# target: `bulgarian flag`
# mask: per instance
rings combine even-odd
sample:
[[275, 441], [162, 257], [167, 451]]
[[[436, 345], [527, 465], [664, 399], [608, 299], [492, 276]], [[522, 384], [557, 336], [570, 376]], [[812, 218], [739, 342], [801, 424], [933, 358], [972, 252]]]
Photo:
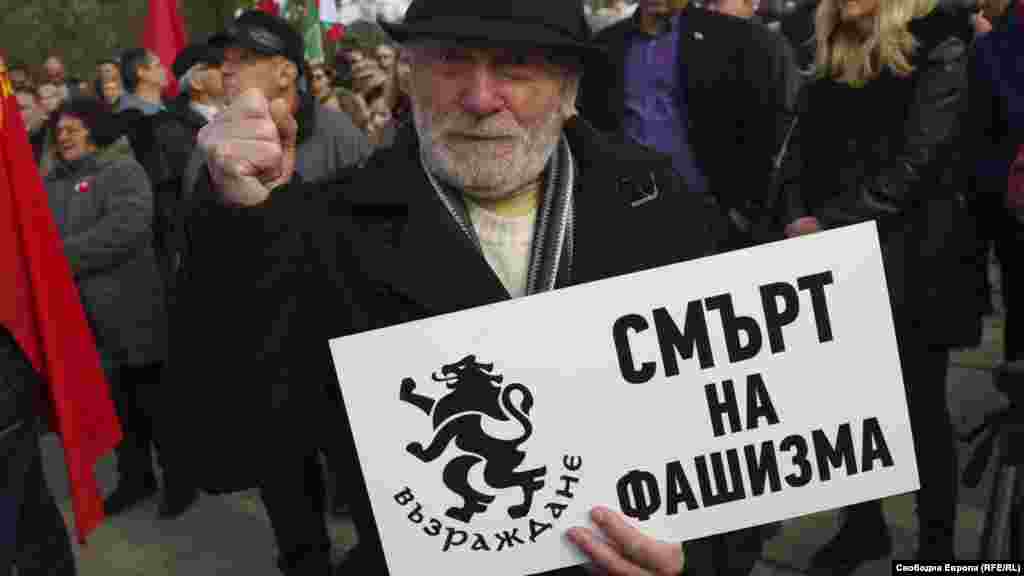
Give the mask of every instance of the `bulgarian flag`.
[[122, 435], [93, 335], [88, 325], [58, 232], [9, 81], [5, 74], [0, 74], [0, 322], [9, 330], [47, 385], [50, 421], [61, 439], [70, 482], [72, 504], [78, 541], [82, 544], [104, 518], [103, 504], [95, 474], [95, 464], [121, 441]]
[[324, 62], [324, 56], [322, 32], [319, 13], [318, 0], [306, 0], [306, 7], [303, 18], [302, 25], [302, 30], [305, 46], [305, 58], [307, 62]]

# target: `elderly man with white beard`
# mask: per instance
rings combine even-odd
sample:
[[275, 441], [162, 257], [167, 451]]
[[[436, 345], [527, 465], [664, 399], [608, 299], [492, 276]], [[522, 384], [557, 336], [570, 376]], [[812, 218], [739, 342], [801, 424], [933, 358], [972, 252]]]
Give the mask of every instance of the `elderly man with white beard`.
[[[709, 197], [687, 192], [666, 156], [602, 136], [575, 113], [576, 92], [585, 62], [595, 54], [580, 2], [439, 0], [414, 0], [402, 24], [382, 23], [412, 65], [408, 84], [415, 122], [397, 137], [395, 147], [376, 153], [364, 168], [347, 171], [331, 184], [307, 184], [295, 170], [296, 124], [285, 102], [247, 91], [201, 132], [198, 145], [207, 155], [211, 191], [191, 226], [220, 240], [193, 257], [192, 281], [203, 289], [207, 322], [191, 362], [208, 379], [236, 392], [231, 405], [217, 405], [204, 396], [189, 415], [187, 431], [198, 436], [191, 449], [202, 487], [222, 490], [243, 489], [267, 469], [288, 476], [295, 454], [312, 451], [324, 435], [351, 437], [347, 418], [333, 421], [329, 387], [337, 385], [326, 340], [715, 254], [729, 244], [727, 218]], [[628, 526], [620, 515], [601, 508], [593, 516], [611, 545], [588, 529], [572, 529], [565, 535], [591, 557], [599, 570], [609, 574], [675, 576], [685, 565], [680, 544], [653, 541]], [[353, 451], [351, 465], [359, 476], [351, 502], [359, 543], [340, 567], [343, 573], [375, 576], [388, 573], [362, 474]], [[686, 574], [714, 574], [703, 541], [686, 543]], [[303, 574], [329, 574], [321, 545], [310, 542]], [[402, 362], [396, 351], [381, 351], [382, 360]], [[579, 566], [551, 574], [582, 574]], [[348, 383], [376, 387], [378, 382]]]

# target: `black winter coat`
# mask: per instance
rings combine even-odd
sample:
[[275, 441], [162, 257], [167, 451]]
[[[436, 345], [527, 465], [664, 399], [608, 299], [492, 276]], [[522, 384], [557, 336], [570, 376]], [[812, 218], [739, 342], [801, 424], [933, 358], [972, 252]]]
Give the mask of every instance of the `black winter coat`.
[[[341, 180], [325, 186], [295, 184], [275, 190], [269, 201], [256, 208], [226, 208], [210, 199], [191, 225], [198, 230], [232, 230], [221, 242], [193, 255], [189, 290], [195, 290], [195, 314], [203, 329], [192, 334], [189, 375], [204, 391], [192, 401], [177, 439], [193, 440], [186, 448], [198, 485], [210, 491], [243, 490], [274, 474], [299, 473], [279, 468], [286, 455], [331, 441], [352, 442], [346, 415], [330, 391], [338, 388], [327, 343], [331, 338], [507, 300], [509, 295], [480, 253], [449, 215], [420, 166], [414, 132], [406, 128], [392, 149], [379, 151], [366, 168], [346, 171]], [[668, 159], [636, 147], [612, 144], [583, 121], [573, 121], [565, 129], [578, 167], [575, 213], [575, 254], [570, 272], [563, 271], [557, 285], [568, 286], [705, 256], [720, 251], [728, 228], [720, 209], [710, 200], [682, 189]], [[362, 547], [369, 549], [373, 565], [361, 572], [371, 576], [386, 573], [362, 475], [353, 454], [350, 470], [354, 476], [352, 506]], [[632, 202], [653, 191], [652, 180], [659, 190], [656, 200], [633, 207]], [[703, 548], [695, 544], [689, 554], [694, 567], [700, 566]]]
[[[757, 220], [773, 198], [769, 182], [773, 157], [777, 151], [790, 116], [793, 77], [796, 73], [794, 57], [784, 38], [763, 26], [741, 19], [690, 6], [681, 14], [677, 65], [685, 84], [689, 141], [696, 164], [707, 178], [710, 193], [728, 210], [736, 210], [748, 220]], [[638, 25], [636, 15], [599, 32], [594, 41], [607, 51], [606, 58], [596, 58], [589, 62], [583, 76], [580, 100], [581, 115], [601, 131], [622, 135], [625, 112], [625, 66], [629, 39]]]
[[1020, 60], [1024, 51], [1024, 17], [1011, 5], [1007, 14], [988, 35], [978, 39], [972, 54], [969, 77], [970, 99], [969, 113], [965, 123], [966, 138], [971, 180], [971, 196], [980, 204], [986, 237], [1001, 241], [1013, 241], [1024, 237], [1024, 224], [1016, 221], [1006, 207], [1007, 181], [1019, 147], [1024, 145], [1024, 71], [1021, 67]]
[[[0, 503], [4, 504], [0, 510], [0, 514], [17, 514], [26, 491], [39, 488], [26, 485], [29, 469], [38, 450], [37, 417], [36, 409], [43, 397], [42, 380], [33, 368], [8, 329], [0, 324]], [[7, 534], [5, 528], [11, 527], [10, 517], [0, 518], [0, 549], [11, 545], [4, 540], [18, 533], [15, 520], [15, 534]], [[0, 551], [0, 560], [8, 556]]]
[[913, 60], [914, 72], [905, 79], [886, 71], [859, 89], [824, 78], [813, 81], [801, 96], [800, 119], [785, 170], [786, 177], [787, 221], [813, 214], [827, 228], [873, 220], [878, 224], [897, 334], [926, 340], [929, 345], [952, 347], [976, 345], [980, 337], [980, 320], [984, 304], [984, 259], [977, 239], [976, 220], [966, 198], [966, 172], [960, 158], [960, 119], [965, 108], [967, 45], [971, 33], [960, 13], [938, 9], [908, 25], [919, 44]]
[[154, 186], [154, 239], [156, 252], [162, 276], [172, 296], [174, 286], [174, 263], [183, 253], [184, 235], [180, 222], [183, 212], [183, 179], [195, 146], [198, 133], [207, 122], [205, 118], [191, 108], [187, 97], [179, 97], [164, 111], [144, 119], [149, 136], [141, 140], [149, 144], [149, 149], [137, 151], [138, 157]]

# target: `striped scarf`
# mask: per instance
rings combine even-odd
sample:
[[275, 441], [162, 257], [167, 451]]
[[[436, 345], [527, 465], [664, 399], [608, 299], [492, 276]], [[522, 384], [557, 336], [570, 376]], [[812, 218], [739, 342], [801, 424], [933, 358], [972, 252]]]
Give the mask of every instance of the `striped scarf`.
[[[535, 228], [527, 279], [526, 296], [555, 289], [560, 270], [568, 278], [571, 274], [573, 254], [573, 198], [575, 175], [574, 161], [567, 141], [563, 135], [545, 171], [542, 203]], [[428, 169], [421, 152], [421, 164], [439, 198], [460, 228], [471, 240], [483, 258], [482, 247], [469, 217], [461, 192], [451, 186], [440, 183]]]

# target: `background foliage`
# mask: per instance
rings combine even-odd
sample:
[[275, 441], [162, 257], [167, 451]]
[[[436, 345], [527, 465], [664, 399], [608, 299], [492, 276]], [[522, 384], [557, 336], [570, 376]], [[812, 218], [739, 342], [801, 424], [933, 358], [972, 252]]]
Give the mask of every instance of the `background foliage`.
[[[140, 41], [149, 0], [0, 0], [0, 48], [12, 62], [22, 62], [37, 70], [48, 55], [57, 54], [63, 57], [69, 76], [90, 79], [95, 75], [95, 63], [136, 45]], [[252, 7], [256, 0], [178, 0], [190, 39], [203, 39], [217, 30], [234, 15], [237, 9]], [[351, 27], [339, 46], [325, 45], [325, 50], [332, 54], [335, 48], [354, 46], [363, 47], [372, 46], [384, 39], [382, 30], [368, 23], [358, 23]], [[290, 0], [287, 18], [298, 25], [305, 0]], [[603, 4], [609, 0], [585, 0], [589, 3]]]
[[[64, 58], [70, 76], [93, 78], [96, 61], [115, 55], [140, 42], [149, 0], [0, 0], [0, 49], [7, 53], [12, 61], [24, 62], [36, 70], [49, 54], [58, 54]], [[197, 39], [211, 34], [230, 18], [239, 7], [249, 7], [252, 0], [178, 0], [190, 38]]]

